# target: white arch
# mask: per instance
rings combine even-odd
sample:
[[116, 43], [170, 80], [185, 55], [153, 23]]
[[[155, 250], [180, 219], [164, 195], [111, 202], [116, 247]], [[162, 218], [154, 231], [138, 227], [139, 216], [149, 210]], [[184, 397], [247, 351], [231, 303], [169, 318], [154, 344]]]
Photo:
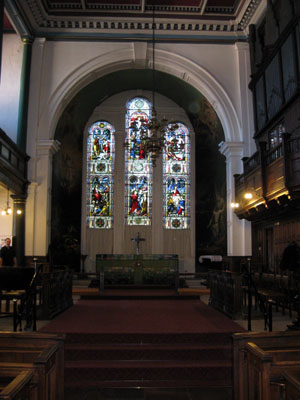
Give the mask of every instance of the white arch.
[[[128, 48], [103, 54], [92, 59], [73, 70], [69, 74], [56, 89], [50, 98], [46, 107], [39, 119], [40, 123], [39, 133], [47, 135], [47, 138], [54, 138], [55, 131], [59, 118], [68, 102], [82, 89], [88, 84], [109, 73], [127, 69], [141, 68], [141, 63], [135, 60], [134, 45], [129, 52]], [[183, 80], [192, 86], [205, 96], [216, 112], [220, 120], [223, 127], [226, 141], [242, 142], [241, 124], [231, 99], [217, 79], [203, 67], [181, 56], [171, 52], [157, 49], [155, 66], [156, 70], [164, 72], [177, 77]], [[150, 48], [145, 54], [145, 60], [150, 66], [152, 55]]]

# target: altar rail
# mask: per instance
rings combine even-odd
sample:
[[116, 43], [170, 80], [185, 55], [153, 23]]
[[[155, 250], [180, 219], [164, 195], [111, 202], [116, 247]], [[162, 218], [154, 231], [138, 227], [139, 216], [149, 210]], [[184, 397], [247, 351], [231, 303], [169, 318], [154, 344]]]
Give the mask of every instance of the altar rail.
[[38, 296], [37, 318], [43, 320], [51, 319], [68, 308], [73, 305], [72, 292], [72, 282], [73, 272], [68, 269], [58, 269], [51, 272], [41, 273], [37, 284]]
[[100, 280], [100, 290], [104, 290], [104, 286], [124, 285], [129, 286], [144, 286], [163, 285], [178, 288], [178, 255], [140, 255], [106, 254], [98, 254], [96, 257], [96, 270]]
[[221, 271], [209, 270], [208, 277], [209, 286], [210, 290], [210, 304], [215, 308], [223, 312], [232, 318], [237, 319], [241, 317], [242, 311], [243, 296], [242, 287], [242, 276], [240, 273], [236, 273], [229, 271]]

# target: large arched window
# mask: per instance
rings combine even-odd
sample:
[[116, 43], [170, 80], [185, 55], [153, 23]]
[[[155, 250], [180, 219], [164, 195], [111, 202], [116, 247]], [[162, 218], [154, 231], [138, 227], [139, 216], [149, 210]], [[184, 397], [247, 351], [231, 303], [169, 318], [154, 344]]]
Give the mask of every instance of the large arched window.
[[87, 143], [87, 224], [89, 228], [96, 228], [100, 229], [111, 228], [113, 219], [112, 211], [113, 207], [113, 178], [114, 156], [114, 129], [112, 125], [104, 121], [97, 121], [90, 128]]
[[[126, 188], [125, 193], [125, 213], [127, 225], [151, 225], [152, 188], [152, 167], [151, 162], [148, 156], [146, 157], [143, 150], [143, 145], [141, 141], [141, 132], [139, 128], [139, 121], [143, 119], [147, 121], [151, 116], [151, 103], [142, 97], [138, 97], [130, 100], [127, 104], [126, 118], [127, 146], [125, 157], [125, 184]], [[131, 127], [133, 122], [136, 122], [136, 130]]]
[[181, 123], [177, 123], [177, 128], [174, 130], [169, 130], [167, 134], [165, 149], [163, 155], [163, 186], [164, 208], [164, 227], [167, 229], [187, 229], [190, 225], [190, 161], [189, 132], [186, 126]]

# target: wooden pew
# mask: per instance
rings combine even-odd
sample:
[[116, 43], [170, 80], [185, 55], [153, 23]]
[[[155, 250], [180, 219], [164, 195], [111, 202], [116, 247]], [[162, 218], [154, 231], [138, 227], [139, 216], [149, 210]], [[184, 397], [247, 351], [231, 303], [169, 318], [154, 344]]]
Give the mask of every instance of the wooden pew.
[[247, 356], [248, 382], [248, 400], [253, 400], [257, 399], [262, 400], [279, 400], [282, 398], [284, 385], [283, 380], [283, 373], [292, 367], [300, 367], [300, 348], [291, 347], [265, 350], [251, 342], [246, 344]]
[[0, 364], [5, 363], [8, 369], [8, 364], [17, 365], [27, 370], [30, 369], [34, 370], [34, 374], [38, 384], [38, 400], [63, 400], [64, 396], [64, 335], [46, 334], [23, 332], [14, 333], [0, 332]]
[[34, 375], [34, 370], [32, 369], [23, 368], [17, 364], [8, 364], [8, 365], [0, 363], [0, 400], [18, 400], [22, 399], [31, 400], [39, 400], [38, 395], [38, 384]]
[[247, 357], [247, 351], [246, 347], [249, 342], [256, 344], [266, 350], [269, 349], [280, 349], [280, 347], [284, 349], [300, 347], [300, 332], [294, 331], [286, 331], [282, 332], [253, 332], [237, 333], [232, 336], [233, 340], [233, 396], [234, 400], [248, 400], [248, 376], [247, 372], [248, 368]]
[[300, 367], [290, 367], [290, 368], [286, 370], [283, 374], [284, 380], [285, 394], [285, 398], [288, 400], [299, 400], [300, 396]]

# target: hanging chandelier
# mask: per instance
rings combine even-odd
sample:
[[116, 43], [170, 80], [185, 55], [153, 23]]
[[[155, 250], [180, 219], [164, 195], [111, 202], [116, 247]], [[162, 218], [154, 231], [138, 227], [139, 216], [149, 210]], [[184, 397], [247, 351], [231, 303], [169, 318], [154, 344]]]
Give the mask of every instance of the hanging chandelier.
[[[152, 9], [152, 111], [150, 119], [144, 118], [140, 116], [132, 120], [129, 126], [129, 131], [133, 133], [131, 141], [134, 145], [140, 146], [145, 158], [149, 157], [154, 168], [156, 166], [156, 162], [166, 146], [167, 142], [167, 132], [173, 132], [178, 128], [178, 124], [174, 123], [169, 123], [166, 118], [159, 120], [157, 116], [155, 105], [155, 27], [155, 8], [153, 4]], [[127, 140], [124, 145], [129, 148], [129, 143]]]

